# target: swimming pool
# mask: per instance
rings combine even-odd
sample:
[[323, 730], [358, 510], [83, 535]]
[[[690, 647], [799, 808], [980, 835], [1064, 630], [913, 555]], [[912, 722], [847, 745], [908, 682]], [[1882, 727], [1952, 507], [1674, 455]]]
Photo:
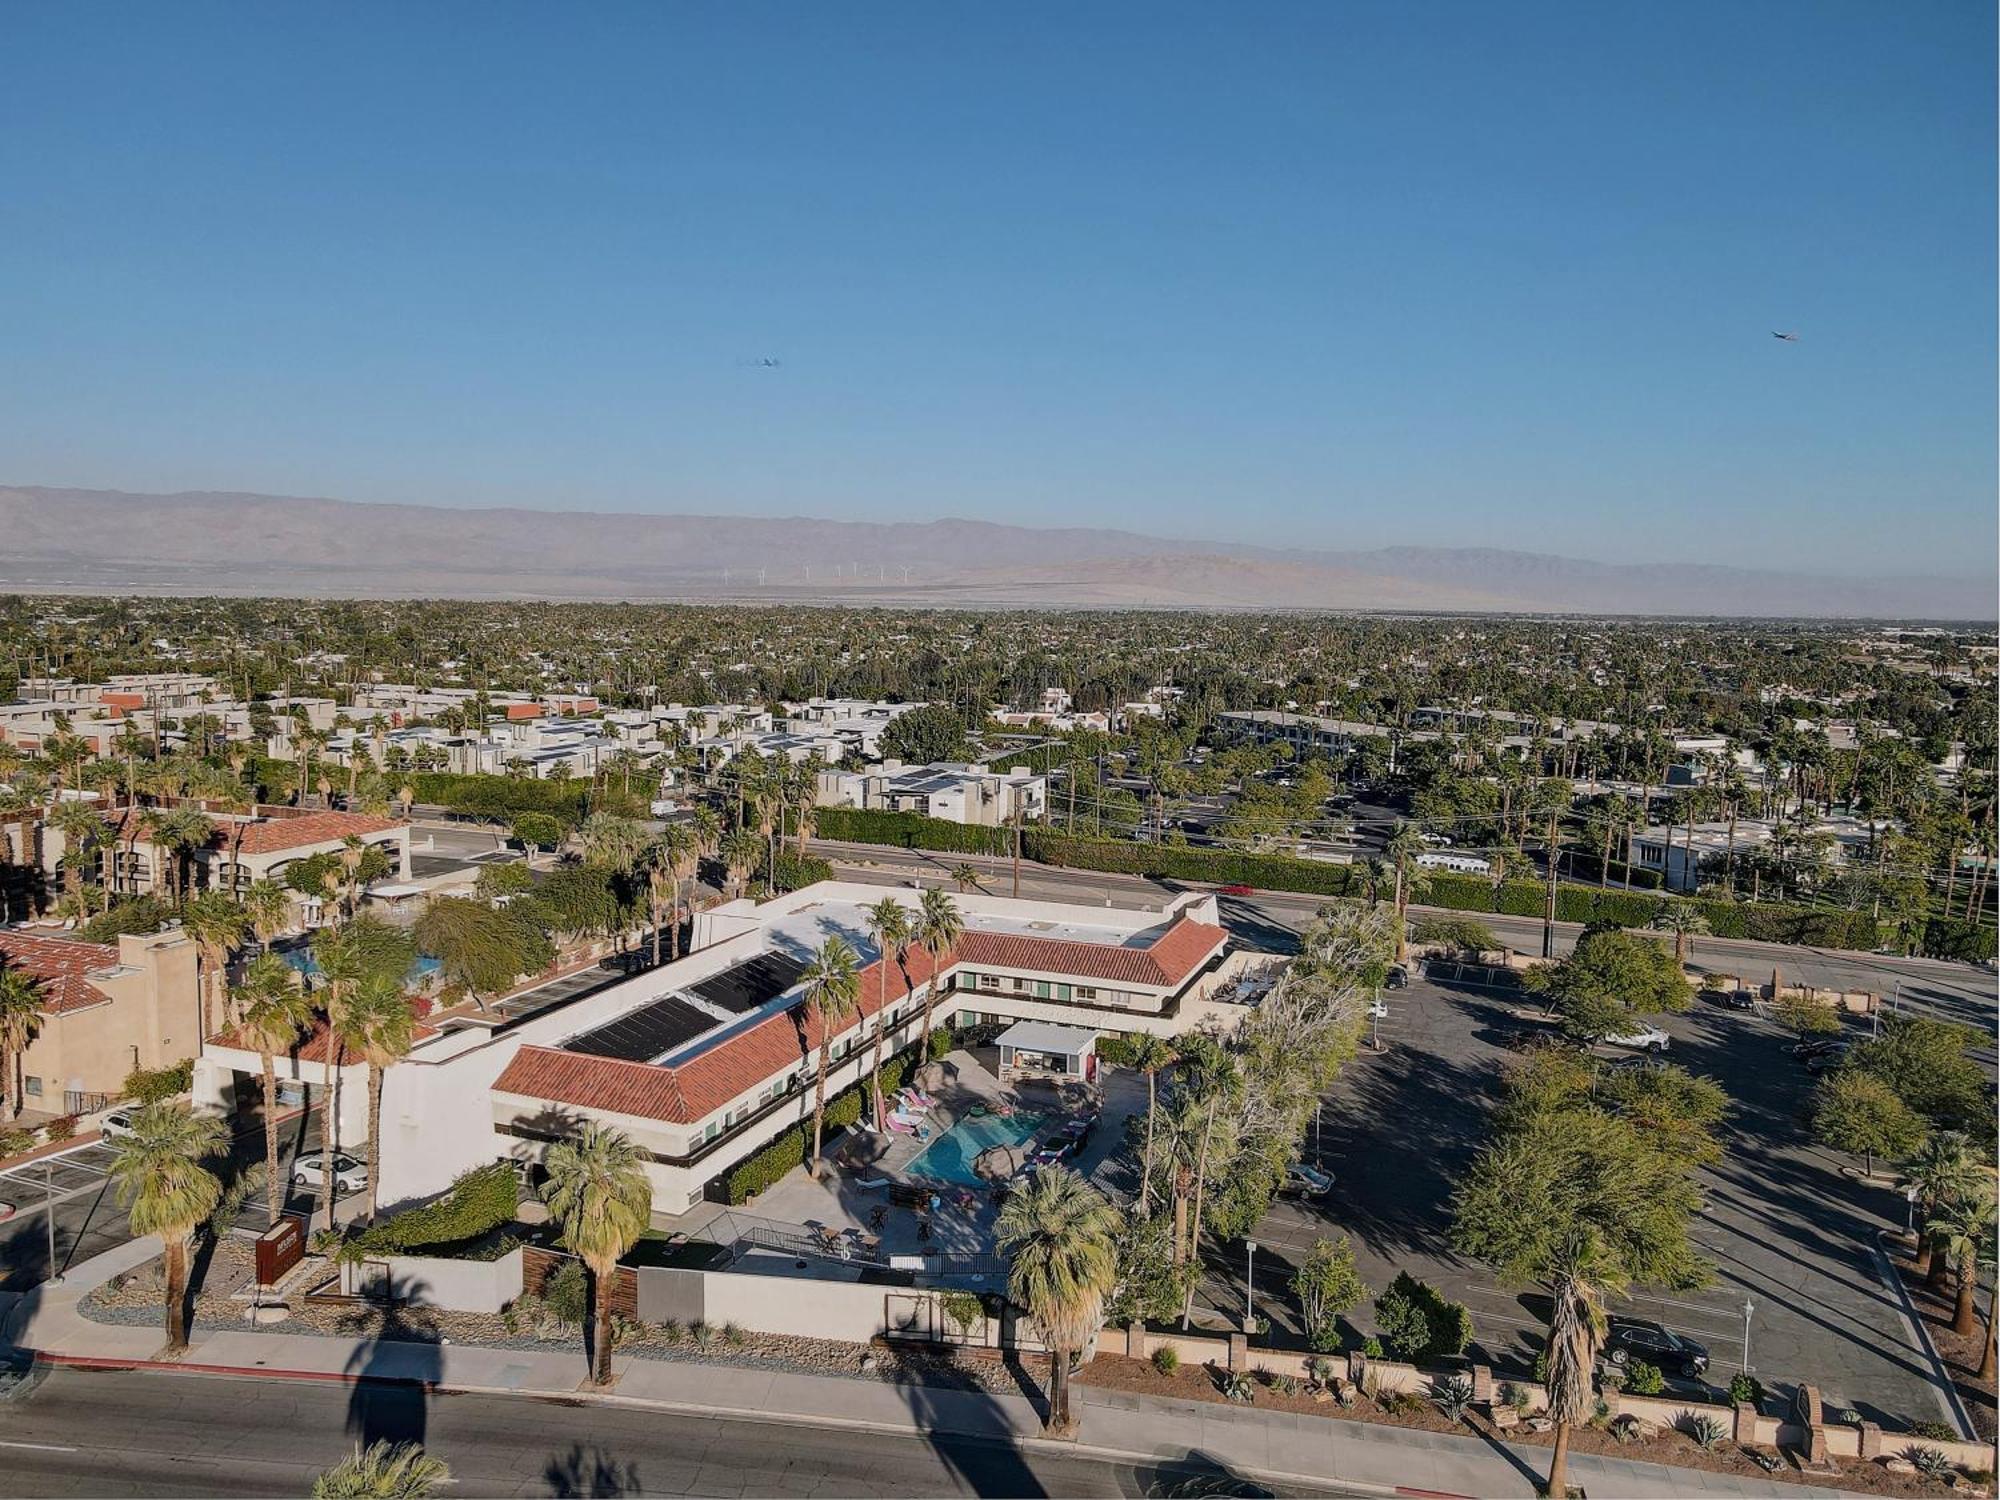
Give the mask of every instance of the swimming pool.
[[972, 1168], [981, 1153], [996, 1145], [1021, 1145], [1031, 1139], [1044, 1120], [1042, 1116], [1022, 1113], [1006, 1116], [994, 1114], [962, 1119], [922, 1151], [906, 1169], [908, 1175], [972, 1186], [983, 1186], [983, 1181]]
[[[321, 971], [309, 948], [300, 947], [281, 951], [282, 958], [309, 981], [318, 981]], [[405, 979], [406, 984], [419, 987], [442, 969], [441, 960], [428, 955], [418, 955]]]

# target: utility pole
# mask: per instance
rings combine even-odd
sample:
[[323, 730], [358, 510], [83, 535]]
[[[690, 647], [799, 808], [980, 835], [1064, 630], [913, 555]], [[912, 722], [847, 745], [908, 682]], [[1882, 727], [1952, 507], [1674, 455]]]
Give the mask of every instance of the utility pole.
[[1014, 899], [1020, 899], [1021, 857], [1022, 836], [1021, 827], [1021, 810], [1017, 791], [1010, 821], [1012, 825], [1012, 895]]
[[61, 1285], [63, 1280], [58, 1260], [55, 1219], [55, 1201], [53, 1189], [53, 1160], [45, 1160], [45, 1210], [47, 1237], [48, 1270], [47, 1283], [51, 1285]]
[[1557, 843], [1558, 815], [1551, 813], [1549, 825], [1547, 856], [1547, 877], [1544, 908], [1544, 925], [1542, 953], [1543, 960], [1552, 960], [1555, 956], [1555, 929], [1558, 889], [1559, 848]]

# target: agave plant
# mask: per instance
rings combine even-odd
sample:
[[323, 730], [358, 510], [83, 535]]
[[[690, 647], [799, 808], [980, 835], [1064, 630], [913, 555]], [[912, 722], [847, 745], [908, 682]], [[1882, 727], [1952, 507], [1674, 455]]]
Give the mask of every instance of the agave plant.
[[1676, 1423], [1677, 1428], [1704, 1450], [1713, 1450], [1722, 1444], [1729, 1436], [1728, 1427], [1717, 1417], [1708, 1413], [1683, 1412]]
[[1952, 1470], [1951, 1460], [1942, 1450], [1927, 1446], [1912, 1446], [1904, 1455], [1921, 1475], [1934, 1480], [1943, 1480]]
[[1463, 1376], [1455, 1375], [1441, 1379], [1434, 1383], [1431, 1398], [1441, 1414], [1454, 1423], [1460, 1422], [1473, 1403], [1473, 1390], [1470, 1382]]

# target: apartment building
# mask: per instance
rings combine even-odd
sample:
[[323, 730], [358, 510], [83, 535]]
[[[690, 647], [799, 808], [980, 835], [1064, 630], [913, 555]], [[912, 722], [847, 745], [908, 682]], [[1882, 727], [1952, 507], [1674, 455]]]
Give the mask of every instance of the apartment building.
[[1008, 825], [1018, 817], [1023, 823], [1041, 821], [1047, 807], [1047, 777], [1024, 769], [996, 772], [985, 764], [941, 763], [909, 767], [893, 759], [854, 771], [833, 767], [819, 773], [817, 805], [912, 813], [958, 823], [992, 827]]
[[[181, 860], [187, 890], [241, 890], [260, 878], [282, 880], [289, 866], [316, 853], [341, 851], [350, 837], [381, 848], [391, 861], [394, 879], [407, 880], [410, 873], [409, 824], [402, 820], [347, 813], [261, 805], [250, 814], [208, 812], [214, 830], [207, 845], [177, 854], [154, 843], [145, 808], [117, 808], [106, 810], [107, 836], [102, 858], [108, 889], [126, 895], [164, 890], [170, 883], [169, 864]], [[43, 868], [53, 875], [66, 848], [61, 831], [45, 827], [42, 845]]]
[[26, 1108], [54, 1115], [95, 1109], [117, 1094], [132, 1069], [165, 1067], [199, 1053], [201, 1024], [196, 945], [177, 929], [144, 936], [123, 935], [114, 946], [82, 942], [68, 936], [18, 928], [0, 930], [0, 965], [33, 981], [40, 1000], [40, 1024], [19, 1062]]
[[[590, 1118], [618, 1128], [643, 1149], [657, 1213], [679, 1213], [716, 1189], [733, 1166], [812, 1112], [819, 1029], [802, 1004], [803, 976], [812, 954], [832, 935], [846, 939], [861, 958], [860, 1014], [830, 1038], [830, 1093], [864, 1076], [879, 1023], [888, 1053], [916, 1043], [926, 993], [936, 988], [934, 1023], [1033, 1020], [1104, 1033], [1178, 1034], [1216, 1011], [1209, 994], [1229, 944], [1211, 896], [1187, 892], [1163, 910], [1141, 911], [970, 895], [955, 897], [966, 932], [935, 964], [921, 948], [885, 961], [868, 940], [864, 909], [888, 895], [914, 909], [917, 892], [825, 881], [763, 904], [740, 899], [696, 916], [691, 955], [515, 1024], [492, 1016], [435, 1017], [409, 1058], [388, 1070], [383, 1091], [382, 1192], [389, 1202], [437, 1191], [467, 1167], [495, 1159], [537, 1160], [548, 1145]], [[260, 1065], [255, 1053], [221, 1038], [198, 1063], [196, 1097], [226, 1105], [251, 1086]], [[326, 1086], [327, 1059], [310, 1044], [285, 1065], [308, 1086]], [[359, 1066], [343, 1077], [344, 1098], [364, 1096]]]

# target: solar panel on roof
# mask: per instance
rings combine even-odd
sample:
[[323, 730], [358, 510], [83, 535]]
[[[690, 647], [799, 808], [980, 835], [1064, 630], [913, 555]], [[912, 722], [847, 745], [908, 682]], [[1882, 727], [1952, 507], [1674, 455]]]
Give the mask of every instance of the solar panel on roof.
[[566, 1051], [630, 1061], [650, 1061], [717, 1026], [716, 1019], [675, 996], [666, 996], [622, 1017], [586, 1032], [563, 1045]]
[[780, 995], [798, 983], [808, 966], [806, 961], [781, 952], [764, 952], [706, 979], [687, 985], [688, 992], [717, 1007], [738, 1014], [755, 1009]]

